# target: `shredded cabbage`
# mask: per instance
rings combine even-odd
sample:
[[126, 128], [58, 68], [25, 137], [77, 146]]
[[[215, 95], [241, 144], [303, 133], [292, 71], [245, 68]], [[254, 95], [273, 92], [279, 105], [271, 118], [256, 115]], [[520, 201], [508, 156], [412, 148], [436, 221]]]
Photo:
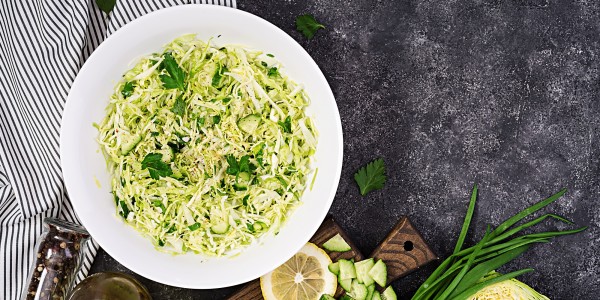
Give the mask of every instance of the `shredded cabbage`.
[[[185, 35], [166, 45], [163, 53], [156, 53], [143, 58], [130, 70], [126, 72], [110, 98], [106, 116], [98, 126], [99, 134], [98, 140], [105, 155], [112, 177], [111, 183], [118, 214], [124, 217], [125, 222], [152, 239], [157, 249], [172, 253], [185, 253], [189, 251], [210, 256], [233, 255], [268, 232], [276, 234], [290, 212], [299, 204], [311, 170], [310, 166], [317, 142], [315, 126], [304, 110], [309, 100], [303, 88], [281, 73], [281, 65], [272, 55], [233, 45], [221, 47], [196, 39], [195, 35]], [[165, 89], [162, 76], [169, 75], [162, 63], [168, 52], [186, 74], [184, 89]], [[142, 163], [149, 154], [161, 154], [162, 167], [171, 168], [156, 180]], [[247, 164], [245, 171], [236, 173], [230, 167], [245, 159]]]

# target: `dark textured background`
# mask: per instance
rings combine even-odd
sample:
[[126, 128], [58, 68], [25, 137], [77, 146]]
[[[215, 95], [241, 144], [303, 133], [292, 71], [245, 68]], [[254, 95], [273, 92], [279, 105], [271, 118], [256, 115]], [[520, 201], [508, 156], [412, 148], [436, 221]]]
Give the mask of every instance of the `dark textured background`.
[[[522, 208], [565, 187], [569, 188], [568, 194], [549, 209], [591, 228], [582, 234], [559, 238], [548, 244], [536, 246], [522, 257], [505, 267], [503, 272], [532, 266], [536, 271], [520, 279], [553, 299], [598, 299], [600, 294], [600, 184], [600, 104], [599, 100], [600, 2], [595, 0], [563, 1], [548, 0], [426, 1], [296, 1], [239, 0], [238, 7], [262, 17], [286, 31], [303, 45], [323, 70], [337, 99], [344, 131], [344, 164], [341, 181], [331, 212], [365, 254], [369, 254], [402, 215], [409, 215], [436, 252], [444, 258], [451, 252], [466, 210], [470, 188], [476, 181], [481, 187], [470, 244], [481, 237], [486, 224], [496, 225]], [[383, 190], [361, 198], [352, 177], [357, 168], [378, 157], [384, 157], [388, 170], [388, 181]], [[151, 282], [136, 275], [149, 289], [156, 299], [222, 299], [236, 288], [207, 291], [178, 289]], [[309, 12], [328, 27], [309, 42], [294, 30], [294, 17]], [[394, 286], [403, 299], [407, 299], [432, 270], [431, 266], [395, 282]], [[117, 270], [131, 273], [101, 250], [91, 271]], [[550, 221], [539, 227], [550, 230], [565, 227]]]

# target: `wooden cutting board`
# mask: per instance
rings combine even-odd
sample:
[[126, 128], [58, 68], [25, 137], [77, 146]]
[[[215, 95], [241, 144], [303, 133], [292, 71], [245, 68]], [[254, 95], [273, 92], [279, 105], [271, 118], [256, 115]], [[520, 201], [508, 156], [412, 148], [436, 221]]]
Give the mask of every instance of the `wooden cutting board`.
[[[438, 258], [429, 247], [407, 217], [403, 217], [390, 232], [369, 257], [381, 259], [387, 264], [388, 278], [389, 283], [414, 271], [432, 261]], [[340, 259], [349, 259], [354, 258], [355, 261], [363, 260], [364, 257], [341, 227], [336, 223], [332, 217], [328, 217], [317, 231], [310, 241], [320, 247], [333, 236], [340, 234], [352, 248], [351, 250], [343, 253], [337, 252], [327, 252], [334, 262]], [[250, 300], [263, 299], [260, 284], [260, 280], [257, 279], [248, 283], [228, 298], [231, 300]], [[335, 297], [342, 295], [344, 291], [339, 285]]]

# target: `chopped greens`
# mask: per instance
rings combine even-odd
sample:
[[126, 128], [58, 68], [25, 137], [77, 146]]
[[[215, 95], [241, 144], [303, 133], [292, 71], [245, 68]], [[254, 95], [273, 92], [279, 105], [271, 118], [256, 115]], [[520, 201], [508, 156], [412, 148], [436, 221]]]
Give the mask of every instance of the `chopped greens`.
[[292, 132], [291, 127], [291, 118], [289, 116], [282, 122], [278, 122], [278, 123], [282, 128], [285, 133], [290, 133]]
[[134, 86], [132, 82], [126, 82], [123, 86], [121, 93], [124, 98], [126, 98], [132, 95], [133, 94]]
[[216, 47], [196, 39], [193, 34], [178, 38], [166, 46], [163, 52], [147, 55], [126, 73], [111, 97], [104, 120], [98, 125], [99, 135], [98, 139], [112, 174], [111, 186], [117, 211], [127, 223], [152, 240], [158, 250], [171, 253], [194, 252], [209, 256], [233, 255], [236, 251], [255, 242], [267, 232], [276, 233], [294, 208], [301, 204], [300, 199], [314, 173], [310, 166], [317, 144], [317, 135], [312, 120], [305, 115], [304, 109], [309, 103], [304, 89], [281, 72], [281, 64], [270, 58], [266, 68], [262, 64], [269, 55], [237, 46]]

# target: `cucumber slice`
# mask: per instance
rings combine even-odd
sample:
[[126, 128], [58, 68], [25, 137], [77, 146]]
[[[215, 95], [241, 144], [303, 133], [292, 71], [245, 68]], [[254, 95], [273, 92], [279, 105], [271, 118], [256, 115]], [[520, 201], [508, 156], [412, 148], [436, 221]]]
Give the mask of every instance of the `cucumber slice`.
[[356, 272], [354, 264], [350, 261], [344, 259], [340, 259], [339, 261], [340, 271], [339, 275], [342, 280], [348, 279], [352, 279], [356, 278]]
[[160, 153], [164, 156], [162, 156], [162, 161], [166, 163], [168, 163], [172, 161], [174, 157], [175, 154], [173, 149], [170, 147], [169, 147], [165, 149], [162, 149], [158, 152]]
[[384, 262], [380, 259], [375, 263], [375, 265], [369, 270], [368, 274], [379, 286], [384, 287], [385, 287], [387, 279], [387, 268]]
[[354, 299], [357, 300], [365, 300], [367, 296], [368, 292], [368, 291], [367, 287], [363, 284], [359, 283], [357, 280], [353, 280], [352, 283], [351, 291], [349, 295], [350, 296]]
[[223, 222], [219, 223], [210, 227], [211, 231], [217, 234], [222, 234], [226, 233], [229, 229], [229, 224], [226, 222]]
[[121, 148], [121, 152], [120, 150], [121, 155], [126, 155], [132, 150], [133, 150], [136, 145], [140, 142], [142, 138], [141, 135], [136, 135], [132, 136], [128, 135], [123, 135], [122, 137]]
[[243, 191], [247, 190], [247, 184], [243, 183], [234, 183], [233, 186], [235, 191]]
[[252, 114], [247, 116], [246, 116], [238, 120], [237, 124], [239, 128], [243, 131], [247, 133], [252, 133], [256, 130], [259, 125], [261, 121], [261, 116], [258, 114]]
[[329, 264], [328, 267], [329, 271], [336, 275], [336, 276], [339, 275], [340, 270], [339, 263], [340, 262], [334, 262], [336, 263]]
[[373, 297], [373, 295], [375, 291], [375, 285], [370, 285], [368, 286], [367, 287], [367, 291], [368, 291], [366, 299], [369, 300], [371, 300]]
[[240, 180], [247, 182], [250, 180], [250, 174], [246, 172], [240, 172], [238, 176]]
[[349, 292], [351, 291], [352, 283], [353, 280], [351, 279], [341, 279], [341, 278], [338, 274], [338, 282], [343, 289], [347, 292]]
[[382, 300], [381, 295], [379, 292], [380, 291], [374, 290], [373, 296], [372, 296], [371, 300]]
[[340, 234], [337, 234], [334, 236], [322, 245], [323, 248], [330, 251], [337, 252], [343, 252], [351, 250], [351, 248], [343, 238]]
[[395, 292], [391, 286], [388, 286], [381, 295], [382, 300], [397, 300], [397, 296]]
[[355, 267], [357, 275], [357, 280], [361, 283], [365, 284], [367, 286], [373, 285], [374, 281], [373, 279], [368, 273], [375, 264], [373, 258], [368, 258], [370, 259], [360, 261], [356, 263], [355, 262]]
[[320, 300], [337, 300], [332, 296], [327, 294], [323, 294], [319, 299]]

